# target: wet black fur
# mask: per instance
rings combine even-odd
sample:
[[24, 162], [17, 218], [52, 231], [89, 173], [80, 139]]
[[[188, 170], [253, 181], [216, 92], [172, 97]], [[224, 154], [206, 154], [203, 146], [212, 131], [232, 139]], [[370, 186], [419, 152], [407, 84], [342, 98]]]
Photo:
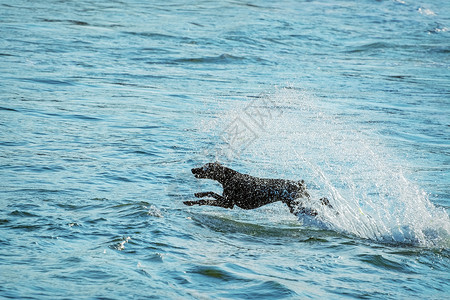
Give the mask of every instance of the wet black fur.
[[[191, 170], [196, 178], [204, 178], [218, 181], [223, 187], [223, 196], [213, 192], [202, 192], [194, 194], [196, 198], [211, 197], [216, 200], [207, 199], [209, 200], [186, 201], [182, 203], [190, 206], [195, 205], [207, 205], [228, 208], [232, 209], [235, 205], [243, 209], [254, 209], [270, 203], [280, 201], [287, 204], [292, 214], [306, 214], [316, 216], [318, 211], [302, 206], [301, 198], [310, 200], [304, 181], [296, 181], [281, 179], [272, 179], [260, 178], [237, 172], [218, 163], [208, 163], [199, 168], [194, 168]], [[321, 198], [321, 204], [331, 206], [329, 202], [326, 198]]]

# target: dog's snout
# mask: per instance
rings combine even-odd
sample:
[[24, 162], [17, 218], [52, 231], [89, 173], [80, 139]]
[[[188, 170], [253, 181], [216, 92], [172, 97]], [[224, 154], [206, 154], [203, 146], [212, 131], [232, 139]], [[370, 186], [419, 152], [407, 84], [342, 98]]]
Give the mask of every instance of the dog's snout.
[[204, 178], [205, 174], [202, 168], [192, 168], [191, 171], [197, 179], [198, 178]]
[[191, 171], [194, 175], [198, 175], [202, 173], [203, 173], [203, 169], [201, 168], [192, 168]]

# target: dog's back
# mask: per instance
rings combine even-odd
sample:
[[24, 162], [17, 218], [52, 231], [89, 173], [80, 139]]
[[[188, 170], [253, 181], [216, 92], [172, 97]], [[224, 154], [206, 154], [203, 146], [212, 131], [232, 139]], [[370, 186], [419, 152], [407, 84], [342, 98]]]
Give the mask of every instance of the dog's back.
[[244, 174], [238, 173], [222, 185], [224, 189], [223, 196], [228, 199], [228, 198], [233, 199], [235, 205], [244, 209], [253, 209], [273, 202], [280, 201], [287, 203], [297, 198], [304, 197], [306, 192], [301, 182], [297, 182], [289, 180], [279, 179], [273, 179], [259, 178]]

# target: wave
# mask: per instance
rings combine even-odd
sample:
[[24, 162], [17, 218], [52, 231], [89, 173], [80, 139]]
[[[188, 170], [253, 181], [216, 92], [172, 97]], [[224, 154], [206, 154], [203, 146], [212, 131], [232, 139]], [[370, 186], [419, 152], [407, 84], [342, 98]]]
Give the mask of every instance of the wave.
[[250, 57], [236, 56], [228, 54], [220, 54], [222, 55], [214, 56], [198, 57], [180, 58], [165, 62], [168, 63], [172, 63], [179, 64], [177, 63], [200, 64], [244, 64], [250, 61], [254, 61], [263, 64], [270, 64], [270, 62], [266, 60], [259, 57]]

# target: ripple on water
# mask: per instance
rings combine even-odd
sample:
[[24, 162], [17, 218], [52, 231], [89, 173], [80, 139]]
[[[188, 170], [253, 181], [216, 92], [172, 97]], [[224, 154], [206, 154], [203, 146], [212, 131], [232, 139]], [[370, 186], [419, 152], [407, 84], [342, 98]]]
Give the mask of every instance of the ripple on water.
[[414, 270], [414, 266], [410, 266], [406, 263], [402, 261], [398, 261], [397, 257], [392, 256], [391, 255], [389, 259], [382, 255], [378, 254], [374, 255], [368, 254], [362, 254], [358, 256], [360, 260], [371, 265], [386, 271], [400, 272], [410, 274], [417, 274]]
[[286, 286], [279, 282], [274, 280], [268, 280], [264, 281], [257, 281], [253, 284], [247, 284], [240, 287], [237, 287], [230, 292], [226, 294], [226, 296], [242, 298], [251, 298], [256, 299], [260, 298], [275, 299], [290, 298], [295, 296], [299, 296], [296, 292], [290, 289]]
[[[184, 0], [158, 1], [17, 1], [0, 5], [0, 56], [1, 60], [0, 95], [0, 298], [31, 299], [146, 299], [270, 299], [333, 298], [398, 299], [448, 297], [449, 237], [437, 229], [447, 222], [449, 202], [448, 183], [448, 33], [447, 0], [437, 0], [420, 6], [412, 1], [277, 1], [200, 1], [188, 6]], [[187, 208], [181, 201], [213, 183], [197, 184], [189, 169], [207, 160], [221, 159], [220, 153], [204, 152], [229, 141], [224, 135], [234, 120], [244, 121], [258, 137], [229, 166], [250, 174], [306, 180], [313, 197], [329, 196], [341, 215], [324, 220], [335, 224], [334, 231], [316, 229], [290, 215], [286, 207], [271, 206], [249, 211], [203, 207]], [[420, 205], [428, 201], [426, 195], [408, 193], [421, 184], [443, 211], [439, 215]], [[390, 170], [397, 162], [417, 179], [418, 186], [406, 184]], [[247, 106], [259, 99], [273, 100], [273, 110]], [[442, 237], [443, 243], [407, 243], [418, 239], [416, 233], [428, 240]], [[268, 118], [257, 124], [252, 112]]]
[[203, 287], [202, 289], [206, 290], [210, 287], [222, 284], [226, 284], [229, 288], [226, 293], [218, 291], [216, 293], [216, 297], [235, 297], [239, 298], [244, 297], [257, 298], [261, 297], [265, 298], [269, 298], [273, 297], [278, 299], [295, 295], [296, 293], [284, 285], [276, 281], [270, 280], [263, 280], [256, 278], [259, 276], [251, 275], [239, 274], [225, 268], [225, 267], [214, 265], [197, 265], [187, 270], [188, 281], [192, 284]]

